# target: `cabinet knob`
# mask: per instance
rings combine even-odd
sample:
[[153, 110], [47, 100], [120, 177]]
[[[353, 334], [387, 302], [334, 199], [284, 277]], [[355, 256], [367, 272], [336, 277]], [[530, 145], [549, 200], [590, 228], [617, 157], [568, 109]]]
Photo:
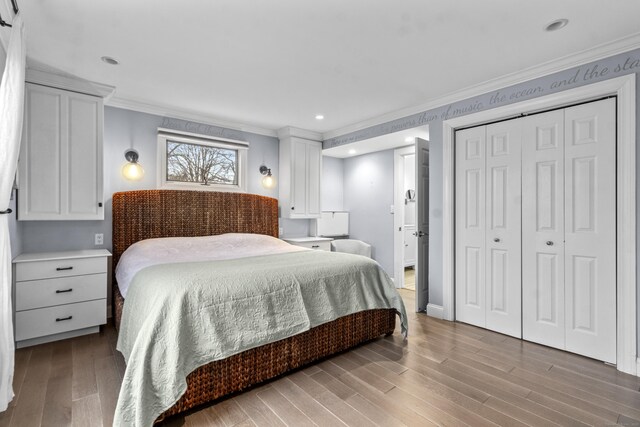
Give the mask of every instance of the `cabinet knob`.
[[99, 202], [98, 205], [99, 207], [103, 207], [103, 203], [101, 202]]
[[56, 322], [64, 321], [69, 320], [70, 320], [74, 317], [70, 316], [66, 316], [68, 317], [60, 318], [56, 318]]
[[73, 269], [73, 266], [68, 266], [70, 267], [58, 267], [57, 266], [56, 271], [60, 271], [71, 270]]
[[312, 248], [315, 249], [319, 248], [319, 245], [312, 245]]
[[495, 243], [500, 242], [500, 239], [498, 238], [494, 238], [494, 242], [497, 242]]
[[548, 246], [552, 246], [553, 244], [553, 242], [551, 241], [547, 241], [546, 244]]
[[291, 209], [292, 210], [294, 210], [296, 208], [292, 206]]

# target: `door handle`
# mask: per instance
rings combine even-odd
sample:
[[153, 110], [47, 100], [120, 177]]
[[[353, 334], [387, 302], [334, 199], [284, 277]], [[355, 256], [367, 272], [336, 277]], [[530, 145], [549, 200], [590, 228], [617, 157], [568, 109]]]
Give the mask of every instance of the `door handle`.
[[421, 231], [416, 231], [418, 232], [414, 232], [413, 235], [417, 237], [422, 237], [426, 234], [425, 233]]
[[62, 290], [56, 290], [55, 292], [56, 294], [72, 292], [73, 290], [73, 288], [68, 288], [70, 289]]

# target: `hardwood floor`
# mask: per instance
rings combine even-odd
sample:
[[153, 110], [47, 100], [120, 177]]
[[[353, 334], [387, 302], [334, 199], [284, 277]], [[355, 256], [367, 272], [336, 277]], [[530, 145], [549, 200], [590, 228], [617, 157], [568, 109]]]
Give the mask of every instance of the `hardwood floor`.
[[404, 289], [408, 290], [415, 291], [415, 268], [405, 268], [404, 273]]
[[[398, 333], [372, 342], [218, 403], [166, 421], [167, 426], [342, 426], [416, 426], [451, 425], [488, 426], [613, 425], [640, 426], [640, 378], [618, 373], [615, 368], [593, 360], [519, 340], [463, 324], [440, 321], [421, 314], [410, 313], [410, 339], [404, 342]], [[14, 386], [16, 397], [8, 410], [0, 414], [0, 426], [110, 426], [124, 369], [123, 358], [115, 351], [116, 331], [109, 324], [98, 334], [17, 350]], [[400, 290], [408, 308], [413, 306], [413, 292]]]

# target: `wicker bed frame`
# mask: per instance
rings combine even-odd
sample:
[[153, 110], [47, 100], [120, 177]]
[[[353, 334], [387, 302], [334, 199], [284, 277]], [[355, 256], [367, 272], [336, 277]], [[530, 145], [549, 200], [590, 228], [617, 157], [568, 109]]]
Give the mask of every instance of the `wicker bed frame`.
[[[265, 234], [278, 237], [278, 208], [276, 199], [251, 194], [170, 190], [141, 190], [113, 194], [113, 266], [117, 265], [120, 256], [132, 243], [149, 238], [214, 235], [233, 232]], [[369, 310], [340, 318], [289, 338], [259, 347], [210, 363], [195, 370], [187, 378], [187, 390], [174, 406], [163, 413], [157, 421], [244, 389], [310, 363], [383, 335], [392, 333], [395, 328], [396, 311], [389, 309]], [[118, 289], [114, 272], [113, 287], [115, 325], [119, 329], [124, 300]]]

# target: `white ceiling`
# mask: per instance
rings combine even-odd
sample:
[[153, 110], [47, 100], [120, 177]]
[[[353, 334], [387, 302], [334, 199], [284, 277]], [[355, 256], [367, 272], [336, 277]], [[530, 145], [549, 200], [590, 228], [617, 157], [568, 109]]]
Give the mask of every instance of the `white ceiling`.
[[[640, 1], [636, 0], [456, 0], [326, 0], [320, 1], [298, 0], [192, 0], [176, 1], [128, 0], [18, 0], [26, 23], [29, 61], [89, 80], [115, 86], [114, 105], [149, 105], [235, 123], [245, 123], [269, 129], [292, 126], [324, 133], [399, 110], [422, 104], [449, 93], [639, 33]], [[557, 32], [545, 32], [542, 27], [559, 17], [571, 20], [567, 27]], [[104, 54], [120, 60], [120, 66], [111, 66], [99, 61]], [[322, 122], [313, 118], [319, 113], [326, 115]]]
[[414, 128], [384, 135], [343, 145], [323, 150], [322, 153], [326, 156], [341, 158], [353, 157], [374, 152], [397, 148], [415, 144], [415, 138], [419, 138], [429, 140], [429, 132], [428, 125], [420, 127]]

